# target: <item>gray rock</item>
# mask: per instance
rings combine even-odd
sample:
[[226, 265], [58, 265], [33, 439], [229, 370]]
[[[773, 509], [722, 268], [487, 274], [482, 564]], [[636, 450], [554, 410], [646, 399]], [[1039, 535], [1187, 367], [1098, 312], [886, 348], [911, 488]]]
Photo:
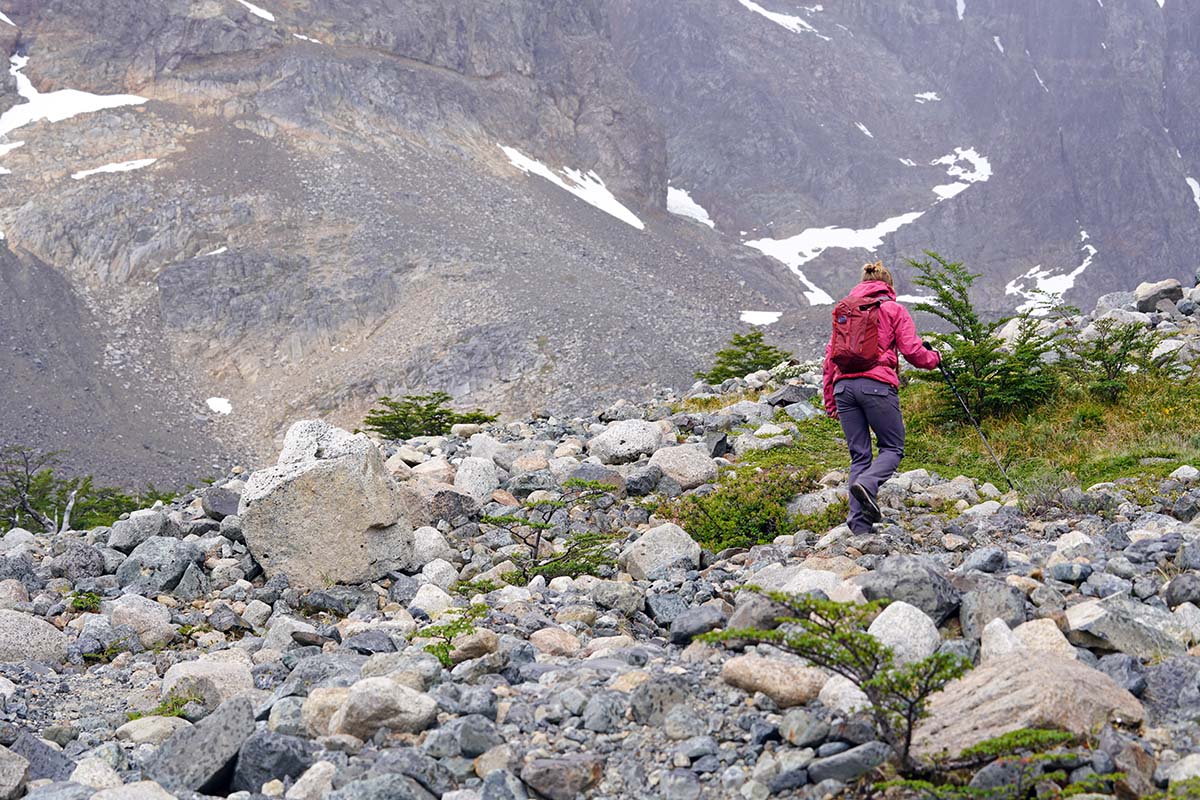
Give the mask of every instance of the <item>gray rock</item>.
[[762, 401], [773, 407], [780, 407], [809, 401], [818, 394], [818, 389], [814, 386], [793, 384], [788, 384], [763, 398]]
[[962, 572], [977, 571], [987, 573], [993, 573], [1003, 570], [1007, 565], [1007, 555], [1002, 548], [995, 546], [988, 546], [972, 551], [964, 560], [960, 568]]
[[137, 546], [117, 571], [116, 575], [120, 585], [128, 590], [147, 595], [166, 593], [177, 587], [189, 566], [199, 560], [201, 554], [194, 543], [166, 537], [151, 537]]
[[264, 783], [274, 779], [298, 778], [312, 765], [315, 745], [309, 740], [268, 730], [259, 730], [245, 740], [239, 751], [232, 786], [234, 791], [258, 792]]
[[655, 465], [647, 465], [633, 470], [625, 477], [625, 484], [629, 496], [638, 497], [648, 495], [654, 491], [663, 476], [662, 471]]
[[319, 585], [326, 582], [358, 583], [379, 578], [398, 568], [398, 555], [412, 539], [412, 528], [404, 513], [399, 490], [386, 469], [380, 451], [363, 435], [353, 436], [325, 423], [309, 421], [296, 423], [289, 431], [277, 466], [253, 473], [243, 491], [239, 513], [247, 546], [268, 576], [286, 575], [294, 585]]
[[828, 722], [803, 708], [794, 708], [788, 710], [784, 715], [779, 727], [780, 733], [786, 741], [798, 748], [816, 746], [825, 741], [830, 732], [830, 726]]
[[635, 720], [644, 725], [661, 725], [666, 713], [675, 706], [686, 702], [692, 692], [688, 683], [678, 676], [663, 676], [653, 678], [637, 686], [630, 696], [630, 703]]
[[228, 772], [244, 743], [255, 731], [254, 710], [251, 700], [245, 697], [237, 697], [223, 704], [193, 727], [183, 729], [177, 732], [156, 751], [143, 769], [145, 776], [157, 782], [170, 791], [205, 791], [218, 787], [222, 780], [228, 780]]
[[858, 746], [839, 754], [811, 762], [808, 766], [809, 779], [815, 783], [830, 779], [846, 782], [856, 780], [886, 762], [891, 756], [891, 748], [880, 742], [870, 742]]
[[[88, 800], [94, 796], [104, 798], [104, 796], [97, 793], [95, 788], [72, 781], [57, 781], [34, 788], [24, 796], [23, 800]], [[137, 795], [133, 792], [128, 793], [132, 800], [136, 800]], [[109, 793], [116, 790], [110, 788]]]
[[684, 769], [673, 769], [662, 775], [660, 787], [661, 795], [664, 800], [697, 800], [701, 797], [702, 789], [699, 777], [692, 770]]
[[688, 609], [688, 605], [678, 594], [654, 594], [645, 596], [646, 612], [658, 625], [669, 628], [673, 621]]
[[[622, 498], [629, 494], [633, 494], [632, 490], [628, 489], [626, 478], [614, 468], [589, 462], [585, 462], [572, 469], [567, 476], [567, 480], [580, 480], [604, 484], [610, 487], [609, 492], [618, 498]], [[655, 477], [649, 487], [642, 494], [648, 493], [659, 478]]]
[[602, 608], [613, 609], [628, 617], [642, 610], [645, 600], [645, 593], [643, 589], [631, 583], [616, 581], [599, 581], [593, 586], [591, 594], [593, 601]]
[[1087, 647], [1118, 651], [1146, 659], [1183, 654], [1189, 635], [1185, 627], [1167, 611], [1151, 607], [1124, 595], [1116, 595], [1098, 600], [1090, 600], [1067, 609], [1068, 639], [1074, 644]]
[[[507, 769], [493, 770], [484, 778], [481, 796], [481, 800], [528, 800], [528, 795], [522, 782], [517, 776]], [[349, 797], [344, 800], [353, 800]]]
[[868, 600], [883, 599], [902, 600], [924, 611], [939, 626], [952, 616], [959, 606], [961, 595], [949, 582], [931, 560], [914, 556], [888, 556], [877, 570], [851, 579], [860, 585]]
[[158, 510], [144, 510], [132, 513], [128, 519], [115, 522], [107, 544], [108, 547], [127, 554], [133, 551], [136, 547], [150, 538], [164, 535], [167, 527], [167, 517]]
[[213, 486], [204, 490], [201, 495], [202, 509], [208, 517], [219, 522], [228, 517], [237, 515], [241, 497], [240, 491], [235, 491], [227, 486]]
[[0, 663], [30, 660], [51, 663], [60, 663], [66, 659], [69, 641], [66, 635], [44, 620], [34, 616], [13, 610], [0, 610]]
[[[1136, 697], [1141, 697], [1146, 690], [1148, 685], [1145, 671], [1138, 659], [1133, 656], [1122, 653], [1114, 653], [1101, 657], [1095, 668], [1107, 675], [1119, 686], [1127, 690]], [[1177, 699], [1183, 700], [1183, 691], [1173, 695]], [[1196, 695], [1195, 684], [1193, 694]]]
[[504, 743], [505, 739], [498, 731], [493, 721], [481, 715], [475, 714], [469, 714], [454, 721], [450, 726], [451, 733], [458, 739], [459, 752], [466, 758], [476, 758], [494, 747]]
[[980, 639], [985, 626], [994, 619], [1000, 618], [1012, 629], [1026, 621], [1025, 597], [1021, 591], [1004, 583], [989, 580], [976, 585], [976, 587], [962, 596], [960, 612], [960, 618], [964, 637], [971, 639]]
[[742, 591], [736, 596], [734, 611], [729, 620], [728, 627], [732, 629], [752, 628], [763, 629], [773, 629], [779, 626], [778, 618], [790, 615], [790, 611], [786, 606], [776, 603], [769, 598], [755, 592]]
[[671, 624], [669, 637], [672, 644], [683, 646], [690, 644], [695, 637], [713, 630], [722, 626], [726, 623], [727, 617], [720, 609], [710, 606], [702, 606], [689, 610], [677, 617]]
[[1145, 313], [1155, 311], [1160, 301], [1165, 300], [1177, 302], [1183, 299], [1183, 287], [1177, 279], [1168, 279], [1152, 283], [1148, 282], [1140, 284], [1134, 291], [1134, 297], [1137, 311]]
[[329, 794], [324, 800], [436, 800], [435, 796], [423, 788], [418, 782], [404, 774], [387, 774], [351, 782]]
[[23, 757], [12, 752], [6, 747], [0, 746], [0, 800], [14, 800], [22, 795], [28, 777], [29, 762]]
[[530, 787], [549, 800], [573, 800], [598, 783], [602, 774], [604, 761], [594, 755], [577, 755], [558, 758], [541, 758], [530, 761], [521, 771], [521, 779]]
[[80, 541], [72, 540], [67, 543], [65, 551], [50, 562], [50, 571], [53, 576], [65, 578], [74, 583], [86, 578], [96, 578], [106, 574], [106, 562], [103, 554], [99, 549]]
[[1200, 536], [1182, 546], [1175, 556], [1175, 566], [1180, 567], [1181, 570], [1200, 570]]
[[60, 751], [26, 731], [22, 731], [15, 741], [7, 747], [10, 752], [26, 760], [28, 764], [27, 770], [28, 780], [67, 781], [77, 765]]
[[1200, 574], [1191, 572], [1178, 575], [1172, 579], [1164, 591], [1163, 596], [1169, 608], [1174, 608], [1186, 602], [1194, 604], [1200, 604]]
[[616, 730], [623, 720], [626, 707], [626, 702], [623, 695], [615, 692], [598, 692], [590, 696], [582, 713], [583, 727], [587, 730], [599, 733], [607, 733]]
[[405, 775], [419, 783], [422, 787], [437, 797], [442, 797], [452, 790], [456, 780], [448, 769], [439, 761], [412, 748], [395, 748], [384, 751], [371, 769], [371, 777], [383, 774], [400, 774]]

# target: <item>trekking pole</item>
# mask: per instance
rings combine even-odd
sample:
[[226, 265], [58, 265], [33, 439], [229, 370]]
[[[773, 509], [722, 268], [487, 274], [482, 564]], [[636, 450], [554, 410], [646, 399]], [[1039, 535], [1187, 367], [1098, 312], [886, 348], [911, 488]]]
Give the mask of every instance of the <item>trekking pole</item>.
[[1010, 490], [1017, 490], [1002, 464], [994, 452], [979, 424], [971, 413], [967, 404], [957, 388], [947, 367], [939, 360], [939, 368], [952, 392], [958, 400], [969, 420], [979, 435], [992, 459], [996, 464], [1008, 485]]

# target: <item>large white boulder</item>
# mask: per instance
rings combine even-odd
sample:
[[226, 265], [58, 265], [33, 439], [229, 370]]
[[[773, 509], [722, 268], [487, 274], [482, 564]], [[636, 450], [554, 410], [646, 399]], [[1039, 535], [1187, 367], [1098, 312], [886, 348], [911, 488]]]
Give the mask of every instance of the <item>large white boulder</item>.
[[58, 663], [67, 659], [68, 637], [52, 625], [41, 618], [13, 610], [0, 610], [0, 663], [9, 662], [19, 662], [28, 660], [52, 663]]
[[342, 706], [332, 717], [330, 725], [331, 732], [348, 734], [364, 740], [370, 739], [379, 729], [385, 727], [394, 733], [418, 733], [433, 725], [437, 718], [438, 703], [427, 695], [400, 684], [386, 677], [363, 678], [352, 686]]
[[377, 579], [398, 567], [397, 555], [411, 549], [412, 527], [404, 513], [398, 490], [377, 447], [363, 435], [353, 435], [320, 421], [297, 422], [288, 432], [278, 466], [252, 473], [243, 492], [239, 509], [246, 544], [268, 576], [283, 574], [295, 585], [319, 586], [337, 582], [352, 584]]
[[500, 482], [496, 467], [493, 461], [489, 458], [467, 457], [459, 464], [454, 479], [454, 486], [459, 489], [469, 494], [478, 502], [482, 504], [488, 500], [495, 489], [499, 488]]
[[113, 603], [111, 614], [111, 621], [114, 626], [127, 625], [136, 632], [143, 647], [152, 648], [172, 642], [176, 635], [176, 630], [171, 623], [171, 613], [169, 609], [153, 600], [134, 594], [118, 597]]
[[918, 608], [902, 601], [895, 601], [887, 606], [869, 626], [868, 632], [884, 645], [892, 649], [898, 665], [912, 663], [933, 655], [941, 644], [941, 638], [936, 625], [930, 617]]
[[687, 490], [716, 481], [718, 474], [717, 464], [708, 454], [701, 444], [688, 444], [658, 449], [650, 459], [650, 464], [657, 466], [668, 477], [678, 482], [682, 489]]
[[684, 563], [693, 568], [699, 566], [701, 547], [680, 527], [672, 523], [667, 523], [647, 531], [621, 553], [619, 561], [622, 567], [636, 580], [645, 580], [659, 571], [677, 563]]
[[636, 461], [644, 455], [651, 455], [663, 445], [663, 431], [656, 423], [640, 420], [626, 420], [611, 423], [607, 429], [590, 440], [587, 445], [588, 452], [605, 464], [618, 464]]

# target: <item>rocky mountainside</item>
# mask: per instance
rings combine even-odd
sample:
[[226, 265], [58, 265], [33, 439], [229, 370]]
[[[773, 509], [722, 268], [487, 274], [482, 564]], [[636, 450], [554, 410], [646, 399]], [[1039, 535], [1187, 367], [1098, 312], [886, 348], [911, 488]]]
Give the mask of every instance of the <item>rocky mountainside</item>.
[[[780, 611], [745, 585], [843, 602], [890, 601], [864, 632], [908, 665], [937, 654], [963, 658], [972, 668], [933, 697], [913, 739], [920, 756], [961, 749], [1020, 728], [1053, 727], [1083, 738], [1086, 749], [1058, 749], [1037, 764], [1039, 795], [1066, 783], [1096, 779], [1094, 798], [1137, 798], [1200, 777], [1200, 471], [1190, 464], [1164, 463], [1160, 475], [1062, 489], [1050, 498], [1031, 485], [1004, 494], [990, 483], [910, 469], [880, 487], [884, 521], [870, 534], [852, 534], [845, 525], [813, 525], [753, 546], [707, 550], [662, 513], [664, 501], [708, 496], [754, 453], [783, 452], [817, 421], [818, 372], [790, 366], [790, 377], [766, 371], [642, 404], [620, 402], [591, 417], [532, 416], [504, 424], [457, 426], [449, 435], [379, 442], [313, 420], [294, 423], [274, 464], [249, 473], [240, 467], [210, 488], [97, 529], [48, 535], [15, 528], [0, 536], [0, 798], [96, 800], [284, 797], [288, 800], [570, 800], [574, 798], [820, 798], [857, 796], [895, 758], [854, 682], [765, 643], [719, 648], [695, 639], [709, 631], [771, 628]], [[1114, 317], [1156, 326], [1186, 363], [1200, 361], [1200, 334], [1192, 317], [1200, 292], [1170, 284], [1153, 294], [1116, 296], [1071, 326], [1084, 330]], [[830, 469], [787, 504], [807, 520], [835, 513], [846, 494], [846, 474]], [[971, 786], [1001, 790], [1022, 778], [1009, 762], [983, 760]], [[580, 542], [600, 542], [610, 557], [584, 559]], [[540, 563], [562, 573], [521, 573]]]
[[172, 0], [156, 3], [3, 0], [0, 45], [11, 66], [0, 78], [1, 278], [21, 323], [0, 327], [0, 369], [13, 376], [0, 418], [7, 439], [69, 450], [77, 470], [124, 483], [195, 480], [230, 453], [265, 459], [297, 415], [323, 415], [352, 428], [378, 395], [445, 389], [459, 401], [517, 414], [533, 406], [578, 413], [599, 400], [685, 383], [742, 319], [777, 322], [771, 334], [806, 355], [825, 319], [822, 303], [846, 288], [865, 255], [894, 260], [931, 247], [981, 270], [986, 305], [1009, 310], [1039, 286], [1084, 304], [1140, 275], [1191, 274], [1197, 242], [1196, 14], [1183, 3], [1045, 0], [1014, 9], [993, 0], [929, 0], [806, 7], [767, 1], [499, 0], [490, 3], [320, 0]]

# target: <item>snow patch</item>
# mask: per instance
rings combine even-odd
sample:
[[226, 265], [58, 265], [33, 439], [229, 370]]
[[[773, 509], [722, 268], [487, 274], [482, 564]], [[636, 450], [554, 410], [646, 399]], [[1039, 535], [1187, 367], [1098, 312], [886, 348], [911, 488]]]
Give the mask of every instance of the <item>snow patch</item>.
[[915, 99], [918, 104], [924, 104], [928, 102], [938, 102], [942, 99], [937, 92], [928, 91], [920, 93], [914, 95]]
[[615, 217], [639, 230], [644, 230], [644, 223], [611, 193], [597, 174], [593, 170], [586, 173], [565, 167], [561, 176], [542, 163], [525, 155], [514, 148], [499, 145], [513, 165], [525, 173], [537, 175], [547, 180], [597, 208]]
[[[795, 33], [811, 33], [826, 41], [831, 41], [830, 37], [824, 36], [813, 26], [801, 17], [771, 12], [752, 0], [737, 0], [742, 6]], [[823, 7], [817, 6], [816, 11]]]
[[13, 27], [17, 27], [15, 23], [8, 17], [2, 12], [0, 12], [0, 22], [4, 22]]
[[214, 256], [222, 254], [228, 251], [228, 246], [223, 246], [202, 255], [202, 257]]
[[275, 16], [271, 13], [260, 7], [244, 0], [236, 0], [252, 14], [268, 21], [272, 22], [276, 21]]
[[1036, 67], [1033, 70], [1035, 77], [1042, 89], [1048, 93], [1051, 92], [1041, 77]]
[[217, 397], [211, 397], [206, 400], [207, 407], [215, 413], [222, 415], [230, 415], [232, 412], [232, 404], [227, 398]]
[[1005, 50], [999, 36], [993, 36], [993, 40], [1000, 53], [1004, 55]]
[[1157, 0], [1158, 4], [1160, 8], [1163, 8], [1165, 4], [1165, 0]]
[[[955, 197], [975, 183], [986, 182], [993, 174], [992, 168], [987, 158], [979, 154], [974, 147], [966, 148], [958, 147], [954, 152], [930, 162], [934, 166], [940, 165], [948, 167], [947, 174], [951, 177], [957, 179], [955, 183], [936, 186], [932, 189], [939, 198], [939, 202]], [[959, 166], [960, 161], [967, 162], [967, 167]]]
[[668, 211], [673, 214], [689, 218], [715, 230], [715, 223], [706, 210], [693, 199], [688, 191], [680, 188], [668, 186]]
[[112, 173], [133, 171], [144, 168], [156, 163], [157, 158], [150, 158], [109, 164], [96, 168], [73, 173], [70, 177], [75, 180], [81, 180], [90, 176], [103, 173]]
[[957, 16], [960, 21], [964, 19], [965, 9], [966, 7], [965, 0], [956, 0], [956, 6]]
[[[1043, 305], [1048, 301], [1060, 301], [1065, 292], [1073, 288], [1077, 278], [1091, 266], [1099, 250], [1089, 243], [1090, 237], [1086, 230], [1080, 230], [1081, 251], [1085, 254], [1082, 263], [1069, 273], [1054, 275], [1039, 264], [1006, 285], [1006, 294], [1024, 297], [1026, 301], [1016, 308], [1018, 312], [1030, 312], [1036, 316], [1044, 316], [1048, 310]], [[1033, 281], [1032, 289], [1027, 285], [1027, 281]]]
[[299, 34], [293, 33], [292, 35], [296, 38], [307, 42], [319, 44], [323, 44], [322, 42], [314, 38]]
[[929, 296], [913, 295], [901, 294], [896, 297], [897, 302], [911, 304], [928, 303], [932, 303], [935, 298]]
[[865, 135], [870, 138], [875, 138], [871, 132], [864, 124], [860, 122], [855, 122], [857, 128]]
[[58, 122], [79, 115], [107, 109], [144, 104], [148, 99], [133, 95], [98, 95], [70, 89], [65, 89], [41, 94], [21, 71], [28, 63], [28, 57], [14, 55], [11, 59], [10, 74], [16, 78], [18, 94], [29, 102], [14, 106], [0, 116], [0, 137], [27, 125], [40, 121]]
[[921, 217], [925, 212], [911, 212], [884, 221], [870, 228], [859, 230], [835, 227], [808, 229], [795, 236], [780, 240], [766, 238], [744, 242], [748, 246], [776, 259], [788, 266], [809, 289], [804, 294], [812, 305], [831, 305], [834, 301], [832, 297], [809, 280], [800, 267], [818, 257], [828, 249], [862, 249], [873, 252], [882, 245], [885, 237]]
[[742, 322], [757, 326], [765, 326], [773, 324], [780, 319], [782, 312], [760, 311], [742, 311], [740, 318]]
[[911, 159], [905, 158], [900, 158], [899, 160], [904, 166], [914, 167], [918, 166], [916, 162]]
[[1200, 181], [1192, 177], [1187, 177], [1186, 180], [1192, 190], [1195, 203], [1200, 209]]

